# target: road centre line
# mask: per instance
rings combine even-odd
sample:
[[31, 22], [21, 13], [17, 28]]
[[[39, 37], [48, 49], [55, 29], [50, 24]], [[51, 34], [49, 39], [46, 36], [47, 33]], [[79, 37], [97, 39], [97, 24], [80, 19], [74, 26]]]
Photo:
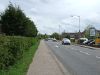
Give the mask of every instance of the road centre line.
[[80, 50], [75, 48], [70, 48], [70, 49], [78, 51], [76, 50]]
[[86, 52], [81, 51], [79, 52], [83, 53], [87, 55], [91, 55], [90, 54]]
[[58, 48], [59, 46], [58, 45], [54, 46]]
[[96, 58], [100, 59], [100, 56], [96, 56]]

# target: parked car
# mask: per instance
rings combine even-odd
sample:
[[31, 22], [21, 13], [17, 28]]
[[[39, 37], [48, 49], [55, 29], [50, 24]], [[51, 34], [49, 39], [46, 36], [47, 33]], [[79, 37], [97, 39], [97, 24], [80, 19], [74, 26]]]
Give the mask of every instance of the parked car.
[[89, 41], [88, 40], [87, 38], [79, 38], [78, 43], [79, 44], [85, 44], [83, 42]]
[[67, 38], [63, 38], [62, 43], [62, 45], [70, 45], [71, 43], [71, 41]]
[[87, 45], [94, 40], [91, 39], [89, 40], [87, 40], [82, 43], [85, 45]]
[[95, 44], [95, 40], [94, 40], [89, 43], [88, 44], [89, 46], [93, 46]]

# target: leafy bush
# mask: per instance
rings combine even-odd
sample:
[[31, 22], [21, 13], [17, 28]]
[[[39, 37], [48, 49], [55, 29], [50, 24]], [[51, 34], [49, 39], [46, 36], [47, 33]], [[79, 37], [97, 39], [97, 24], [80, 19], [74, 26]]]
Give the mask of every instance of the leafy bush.
[[23, 51], [27, 51], [31, 46], [37, 42], [37, 40], [31, 37], [27, 37], [13, 36], [0, 36], [0, 69], [5, 69], [12, 65], [23, 56]]

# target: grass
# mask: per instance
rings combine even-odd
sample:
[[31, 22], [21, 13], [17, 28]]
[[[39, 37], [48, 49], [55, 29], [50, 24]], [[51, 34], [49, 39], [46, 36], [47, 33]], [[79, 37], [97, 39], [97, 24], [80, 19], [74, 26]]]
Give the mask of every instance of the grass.
[[23, 55], [23, 58], [19, 60], [18, 61], [15, 65], [11, 66], [9, 70], [4, 70], [0, 71], [0, 75], [26, 75], [28, 69], [30, 64], [32, 61], [34, 55], [38, 47], [39, 43], [38, 41], [37, 43], [30, 48], [29, 51], [25, 51]]

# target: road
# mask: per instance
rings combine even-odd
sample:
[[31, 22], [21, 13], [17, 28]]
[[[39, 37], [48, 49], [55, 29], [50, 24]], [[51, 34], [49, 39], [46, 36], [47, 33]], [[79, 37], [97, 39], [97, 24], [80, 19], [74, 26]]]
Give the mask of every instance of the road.
[[56, 56], [61, 63], [63, 64], [66, 69], [67, 70], [73, 75], [100, 75], [100, 52], [99, 50], [95, 50], [81, 47], [80, 46], [70, 45], [62, 45], [60, 44], [62, 43], [58, 42], [47, 41], [46, 43], [48, 46]]

